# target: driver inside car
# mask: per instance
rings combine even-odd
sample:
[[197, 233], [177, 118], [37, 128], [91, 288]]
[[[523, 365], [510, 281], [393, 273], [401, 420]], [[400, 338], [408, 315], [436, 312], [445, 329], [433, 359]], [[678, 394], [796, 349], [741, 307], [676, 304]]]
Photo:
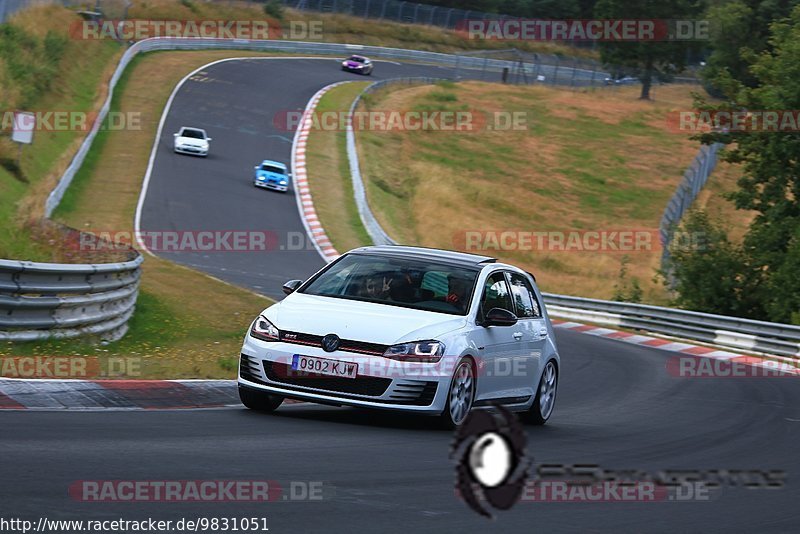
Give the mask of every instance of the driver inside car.
[[467, 302], [468, 293], [469, 289], [467, 281], [459, 277], [451, 275], [448, 279], [448, 293], [445, 300], [460, 310], [465, 310], [468, 303]]

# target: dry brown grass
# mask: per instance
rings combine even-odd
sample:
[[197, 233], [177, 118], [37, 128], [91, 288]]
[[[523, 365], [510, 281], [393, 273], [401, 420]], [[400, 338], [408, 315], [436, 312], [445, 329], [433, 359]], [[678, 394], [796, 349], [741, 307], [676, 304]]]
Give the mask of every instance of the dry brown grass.
[[[495, 110], [528, 112], [529, 129], [518, 131], [482, 131], [475, 133], [413, 132], [361, 132], [358, 139], [371, 203], [389, 233], [404, 242], [443, 248], [463, 248], [464, 231], [589, 231], [644, 230], [656, 231], [663, 210], [699, 147], [686, 136], [667, 132], [665, 117], [669, 110], [691, 108], [691, 92], [698, 89], [679, 85], [658, 87], [653, 101], [640, 101], [635, 86], [591, 91], [568, 91], [543, 87], [502, 86], [473, 82], [451, 87], [418, 87], [384, 92], [371, 101], [372, 109], [407, 111], [416, 107], [465, 108], [490, 113]], [[649, 302], [665, 302], [668, 298], [660, 283], [652, 280], [659, 266], [661, 250], [654, 233], [654, 245], [645, 251], [621, 251], [478, 250], [521, 265], [535, 272], [545, 291], [603, 298], [611, 298], [624, 254], [629, 257], [628, 274], [639, 281]], [[435, 94], [450, 93], [457, 97], [455, 103], [435, 99]]]
[[[284, 28], [291, 22], [321, 22], [322, 34], [320, 38], [304, 38], [297, 36], [299, 40], [316, 40], [378, 46], [394, 47], [441, 52], [490, 49], [503, 50], [510, 48], [509, 43], [497, 40], [466, 39], [456, 32], [432, 26], [407, 24], [326, 13], [309, 12], [285, 9]], [[129, 11], [129, 18], [187, 20], [209, 19], [240, 20], [275, 20], [266, 16], [260, 4], [231, 0], [224, 3], [193, 0], [190, 7], [176, 0], [135, 0]], [[591, 49], [570, 47], [559, 43], [549, 42], [517, 42], [513, 45], [525, 51], [585, 58], [597, 58], [597, 53]]]
[[737, 190], [737, 181], [742, 175], [741, 167], [720, 161], [715, 169], [705, 187], [699, 194], [694, 206], [705, 211], [728, 232], [729, 239], [735, 243], [741, 242], [750, 224], [756, 215], [756, 211], [737, 210], [732, 201], [726, 199], [723, 195]]

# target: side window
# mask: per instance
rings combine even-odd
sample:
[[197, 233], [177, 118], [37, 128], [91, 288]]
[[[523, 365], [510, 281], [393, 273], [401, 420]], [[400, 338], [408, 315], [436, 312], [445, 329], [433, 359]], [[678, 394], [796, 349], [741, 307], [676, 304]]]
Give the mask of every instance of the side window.
[[494, 308], [502, 308], [514, 312], [514, 308], [505, 278], [503, 272], [498, 272], [489, 276], [486, 281], [484, 287], [484, 292], [481, 303], [481, 309], [483, 314]]
[[515, 304], [518, 317], [533, 318], [541, 317], [541, 313], [539, 305], [535, 295], [529, 282], [526, 278], [521, 275], [511, 272], [510, 277], [511, 293]]

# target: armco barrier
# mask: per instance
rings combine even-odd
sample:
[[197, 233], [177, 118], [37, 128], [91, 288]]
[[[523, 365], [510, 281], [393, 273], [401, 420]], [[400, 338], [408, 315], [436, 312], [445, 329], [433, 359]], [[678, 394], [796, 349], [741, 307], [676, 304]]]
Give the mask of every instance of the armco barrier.
[[400, 78], [385, 80], [373, 83], [366, 87], [354, 100], [350, 108], [346, 128], [346, 145], [355, 199], [361, 221], [373, 242], [377, 245], [393, 245], [397, 244], [383, 229], [369, 208], [364, 182], [361, 175], [354, 130], [352, 125], [354, 113], [363, 96], [385, 86], [398, 84], [402, 85], [429, 84], [444, 80], [441, 78], [413, 77], [411, 78]]
[[137, 296], [142, 257], [135, 251], [135, 258], [127, 262], [96, 264], [59, 264], [6, 260], [0, 260], [0, 340], [27, 341], [95, 335], [106, 340], [115, 340], [123, 336], [127, 329], [127, 322], [133, 312]]
[[800, 357], [800, 326], [789, 325], [647, 305], [584, 298], [552, 294], [544, 294], [549, 312], [554, 316], [606, 325], [642, 330], [744, 350], [768, 353], [792, 357]]

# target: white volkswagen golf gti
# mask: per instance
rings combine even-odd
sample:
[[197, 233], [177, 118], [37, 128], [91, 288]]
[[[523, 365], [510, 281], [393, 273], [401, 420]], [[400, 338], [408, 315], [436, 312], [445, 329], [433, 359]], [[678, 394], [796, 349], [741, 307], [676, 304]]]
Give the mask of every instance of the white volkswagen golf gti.
[[532, 274], [485, 256], [431, 249], [399, 246], [376, 246], [351, 250], [305, 281], [291, 280], [282, 287], [288, 297], [264, 310], [252, 323], [241, 350], [238, 382], [240, 398], [247, 408], [272, 412], [287, 398], [332, 405], [397, 410], [440, 416], [445, 427], [461, 425], [471, 408], [501, 404], [535, 424], [544, 424], [552, 415], [560, 369], [560, 361], [550, 320]]

